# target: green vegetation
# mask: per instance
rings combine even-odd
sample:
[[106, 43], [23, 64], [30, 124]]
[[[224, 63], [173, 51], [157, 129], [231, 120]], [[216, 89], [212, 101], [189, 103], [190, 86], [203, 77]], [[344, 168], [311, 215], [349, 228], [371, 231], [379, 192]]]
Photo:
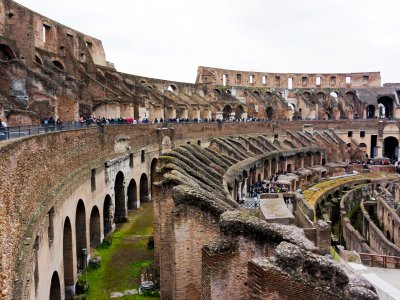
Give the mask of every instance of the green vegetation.
[[336, 252], [334, 247], [332, 246], [330, 246], [330, 254], [333, 258], [334, 260], [338, 262], [340, 261], [340, 257], [338, 253]]
[[[152, 265], [153, 259], [153, 250], [148, 248], [149, 237], [152, 235], [152, 208], [151, 203], [144, 203], [138, 211], [131, 212], [128, 217], [129, 221], [119, 226], [114, 233], [106, 237], [105, 242], [98, 247], [91, 256], [101, 256], [101, 264], [99, 268], [94, 269], [89, 267], [87, 271], [82, 275], [80, 280], [86, 280], [89, 286], [87, 294], [87, 299], [99, 300], [106, 299], [110, 299], [111, 292], [122, 292], [132, 289], [138, 289], [140, 284], [142, 271]], [[141, 295], [127, 295], [117, 299], [159, 299], [159, 292], [154, 292]]]

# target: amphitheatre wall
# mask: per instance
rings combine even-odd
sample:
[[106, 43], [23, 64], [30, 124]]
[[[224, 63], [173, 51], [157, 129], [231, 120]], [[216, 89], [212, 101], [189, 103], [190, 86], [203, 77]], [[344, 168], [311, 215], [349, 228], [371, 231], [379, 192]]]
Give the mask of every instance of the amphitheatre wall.
[[[210, 137], [242, 134], [271, 134], [271, 123], [256, 123], [236, 124], [232, 123], [219, 126], [215, 124], [182, 124], [163, 129], [156, 125], [131, 125], [96, 127], [74, 131], [51, 133], [2, 142], [1, 147], [1, 193], [2, 261], [2, 285], [5, 292], [19, 294], [23, 286], [23, 274], [26, 274], [33, 253], [35, 238], [40, 231], [50, 209], [54, 206], [62, 205], [71, 194], [75, 190], [82, 185], [82, 197], [89, 195], [96, 197], [88, 188], [94, 168], [96, 182], [105, 182], [105, 163], [120, 158], [126, 158], [132, 153], [134, 162], [134, 172], [149, 172], [151, 159], [158, 156], [162, 151], [164, 136], [168, 136], [170, 141], [169, 147], [190, 142], [196, 144], [208, 141]], [[108, 190], [106, 186], [99, 185], [98, 191], [102, 193]], [[141, 162], [142, 150], [146, 156], [145, 164]], [[10, 290], [11, 282], [14, 282], [14, 290]], [[128, 168], [125, 163], [121, 168]], [[13, 253], [20, 253], [16, 258]]]
[[292, 86], [288, 89], [295, 88], [351, 88], [374, 87], [381, 87], [381, 81], [380, 72], [338, 73], [327, 74], [327, 73], [310, 74], [300, 73], [302, 74], [290, 73], [275, 73], [244, 71], [221, 69], [201, 66], [198, 67], [196, 83], [211, 83], [218, 86], [235, 86], [258, 87], [281, 88], [288, 88], [288, 83], [289, 77], [292, 81]]
[[[38, 261], [44, 261], [47, 257], [55, 255], [54, 263], [38, 275], [47, 274], [54, 267], [61, 274], [62, 259], [56, 254], [61, 251], [60, 236], [53, 236], [54, 247], [42, 247], [50, 242], [49, 232], [51, 211], [54, 207], [53, 223], [57, 225], [54, 234], [59, 234], [68, 215], [72, 225], [76, 223], [75, 214], [80, 198], [84, 202], [86, 210], [86, 226], [90, 229], [89, 218], [95, 207], [102, 212], [104, 208], [102, 202], [106, 193], [110, 195], [114, 206], [116, 205], [114, 186], [116, 175], [120, 170], [125, 176], [125, 188], [132, 179], [139, 185], [141, 173], [146, 174], [151, 184], [155, 180], [152, 162], [167, 150], [179, 145], [196, 144], [206, 145], [212, 137], [219, 137], [237, 135], [265, 134], [273, 138], [277, 134], [284, 139], [288, 129], [300, 129], [289, 122], [284, 124], [276, 132], [271, 123], [225, 123], [221, 125], [205, 123], [177, 124], [164, 129], [159, 125], [130, 125], [95, 127], [80, 130], [51, 133], [2, 142], [1, 147], [0, 167], [1, 171], [0, 202], [2, 263], [1, 268], [1, 284], [3, 296], [7, 299], [13, 294], [15, 299], [33, 292], [35, 252], [39, 254]], [[180, 232], [187, 226], [185, 222], [175, 224], [176, 227], [164, 226], [165, 234]], [[97, 239], [103, 237], [104, 220], [100, 218], [98, 228]], [[141, 199], [137, 190], [137, 204], [148, 199]], [[91, 240], [91, 233], [86, 232], [86, 240]], [[194, 263], [188, 253], [188, 265]], [[197, 226], [195, 221], [191, 221], [191, 229]], [[73, 255], [77, 255], [77, 250], [72, 250]], [[198, 261], [200, 256], [192, 257]], [[96, 185], [93, 190], [93, 179]], [[149, 197], [155, 192], [149, 192]], [[39, 242], [39, 252], [37, 248]]]

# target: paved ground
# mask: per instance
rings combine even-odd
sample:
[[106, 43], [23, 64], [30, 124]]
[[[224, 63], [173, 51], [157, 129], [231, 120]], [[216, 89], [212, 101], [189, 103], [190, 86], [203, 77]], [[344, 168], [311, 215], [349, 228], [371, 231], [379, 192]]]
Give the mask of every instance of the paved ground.
[[349, 263], [353, 270], [360, 274], [374, 285], [377, 290], [380, 299], [387, 300], [392, 300], [396, 299], [400, 300], [400, 269], [389, 269], [373, 267], [369, 267], [359, 264]]
[[[243, 206], [242, 207], [250, 209], [254, 209], [259, 208], [260, 201], [254, 198], [249, 197], [245, 197], [244, 203], [239, 205]], [[287, 206], [290, 212], [293, 213], [293, 204], [288, 203]]]

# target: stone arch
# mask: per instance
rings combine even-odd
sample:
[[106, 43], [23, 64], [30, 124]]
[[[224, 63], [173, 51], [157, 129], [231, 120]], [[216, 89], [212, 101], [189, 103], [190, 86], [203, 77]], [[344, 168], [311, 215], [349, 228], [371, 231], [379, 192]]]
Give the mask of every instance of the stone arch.
[[318, 150], [313, 156], [313, 165], [320, 165], [321, 163], [321, 154]]
[[311, 97], [311, 93], [307, 91], [306, 90], [303, 94], [303, 95], [306, 99], [310, 99]]
[[284, 171], [286, 170], [285, 161], [285, 157], [281, 156], [279, 158], [279, 171]]
[[264, 179], [267, 180], [270, 176], [270, 162], [267, 158], [264, 162]]
[[301, 165], [302, 157], [300, 153], [297, 153], [295, 156], [295, 170], [299, 169], [300, 167], [301, 169]]
[[61, 300], [61, 288], [59, 276], [57, 272], [58, 271], [54, 271], [53, 276], [52, 274], [51, 282], [49, 298], [51, 300]]
[[267, 92], [266, 90], [265, 95], [267, 99], [271, 97], [272, 97], [272, 92], [268, 91]]
[[141, 176], [140, 181], [140, 202], [144, 201], [145, 202], [150, 200], [149, 197], [149, 191], [148, 178], [146, 174], [144, 172]]
[[72, 229], [70, 219], [67, 217], [64, 222], [63, 237], [63, 261], [65, 294], [65, 299], [72, 299], [74, 292], [74, 267], [73, 250]]
[[54, 66], [61, 70], [65, 70], [65, 68], [63, 64], [63, 63], [58, 60], [53, 60], [52, 62]]
[[132, 178], [128, 186], [127, 195], [128, 200], [127, 207], [128, 205], [128, 210], [136, 209], [137, 207], [137, 188], [136, 181], [133, 179]]
[[82, 199], [80, 199], [77, 206], [76, 213], [75, 226], [76, 248], [76, 254], [77, 268], [82, 269], [86, 267], [86, 263], [85, 258], [86, 260], [85, 249], [87, 250], [87, 245], [86, 222], [86, 212], [84, 203]]
[[261, 93], [259, 92], [261, 91], [255, 90], [253, 92], [255, 95], [260, 96]]
[[103, 210], [103, 225], [104, 235], [105, 235], [111, 230], [113, 222], [113, 216], [112, 201], [111, 196], [107, 194], [104, 201]]
[[42, 60], [38, 54], [35, 54], [35, 60], [38, 64], [43, 65], [43, 64]]
[[8, 61], [9, 60], [16, 59], [16, 54], [14, 52], [8, 45], [4, 44], [0, 44], [0, 60]]
[[373, 105], [368, 105], [366, 109], [366, 115], [367, 119], [370, 119], [375, 118], [375, 106]]
[[[382, 117], [391, 118], [394, 116], [394, 110], [393, 100], [392, 98], [387, 96], [383, 96], [378, 99], [378, 106], [381, 104], [384, 108], [384, 112], [382, 115]], [[380, 116], [381, 118], [381, 115]]]
[[223, 109], [223, 119], [228, 121], [230, 120], [232, 111], [232, 107], [230, 105], [226, 105]]
[[150, 172], [150, 192], [152, 196], [154, 192], [154, 190], [153, 185], [155, 181], [156, 175], [157, 162], [157, 158], [153, 158], [152, 163], [151, 161]]
[[[36, 236], [33, 249], [34, 251], [35, 266], [34, 273], [34, 280], [35, 292], [35, 296], [37, 296], [39, 279], [39, 264], [38, 260], [39, 242], [39, 236]], [[71, 235], [71, 239], [72, 241], [72, 237]]]
[[177, 86], [173, 84], [170, 84], [167, 89], [168, 91], [175, 92], [177, 91]]
[[97, 206], [93, 206], [90, 217], [90, 247], [93, 248], [97, 247], [101, 242], [101, 236], [100, 219], [100, 215]]
[[115, 181], [114, 189], [115, 195], [115, 212], [114, 221], [117, 222], [125, 222], [127, 216], [125, 198], [124, 179], [124, 175], [122, 171], [118, 171]]
[[275, 157], [273, 159], [272, 157], [271, 164], [271, 175], [274, 175], [277, 171], [276, 166], [277, 168], [277, 161]]
[[392, 136], [388, 136], [390, 137], [386, 137], [383, 142], [383, 156], [392, 159], [396, 159], [397, 161], [398, 155], [398, 151], [399, 143], [398, 139]]
[[222, 95], [222, 91], [219, 89], [217, 88], [213, 90], [217, 93], [217, 94]]
[[321, 92], [319, 92], [316, 94], [319, 101], [324, 101], [326, 96], [325, 93]]
[[274, 109], [270, 106], [266, 108], [266, 115], [269, 120], [272, 120], [274, 115]]
[[238, 105], [235, 109], [235, 119], [241, 119], [244, 112], [244, 109], [242, 105]]

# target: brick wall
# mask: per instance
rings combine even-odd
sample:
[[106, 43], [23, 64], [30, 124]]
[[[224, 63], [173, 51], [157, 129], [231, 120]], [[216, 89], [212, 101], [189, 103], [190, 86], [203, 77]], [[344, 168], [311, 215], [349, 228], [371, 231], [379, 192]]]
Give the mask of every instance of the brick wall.
[[271, 266], [260, 265], [257, 261], [251, 260], [248, 265], [248, 285], [250, 292], [249, 299], [260, 300], [322, 300], [320, 299], [329, 300], [336, 300], [341, 298], [329, 294], [325, 291], [317, 289], [311, 284], [305, 284], [304, 282], [300, 282], [301, 278], [293, 278], [284, 273], [280, 270]]

